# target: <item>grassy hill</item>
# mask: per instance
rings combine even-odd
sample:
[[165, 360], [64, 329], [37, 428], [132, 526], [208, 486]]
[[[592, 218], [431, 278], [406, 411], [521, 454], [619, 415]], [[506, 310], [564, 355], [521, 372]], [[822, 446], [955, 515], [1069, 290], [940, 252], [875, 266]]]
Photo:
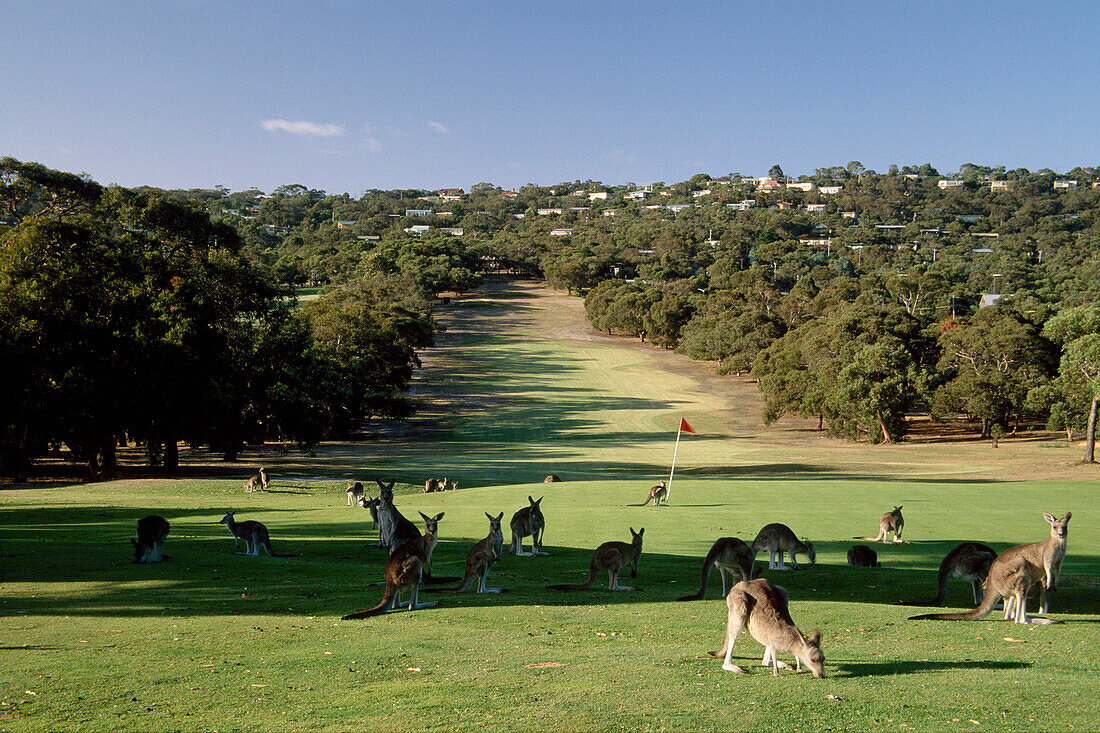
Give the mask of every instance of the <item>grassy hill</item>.
[[[232, 473], [200, 453], [183, 456], [190, 479], [12, 487], [0, 492], [0, 661], [0, 730], [220, 730], [594, 729], [996, 730], [1092, 728], [1100, 715], [1098, 674], [1096, 472], [1074, 464], [1080, 450], [1046, 434], [1008, 439], [1001, 447], [940, 437], [879, 447], [838, 443], [795, 419], [764, 429], [754, 388], [666, 352], [591, 334], [580, 319], [580, 302], [523, 282], [451, 304], [444, 315], [448, 328], [415, 383], [420, 414], [408, 423], [369, 425], [363, 441], [323, 446], [316, 458], [257, 451]], [[346, 507], [342, 477], [399, 479], [403, 484], [397, 504], [408, 517], [443, 511], [435, 574], [461, 575], [466, 549], [488, 530], [484, 512], [512, 514], [532, 495], [545, 497], [547, 558], [505, 556], [488, 578], [504, 595], [437, 596], [439, 607], [346, 623], [339, 616], [377, 603], [384, 556], [365, 510]], [[726, 616], [716, 573], [705, 601], [678, 603], [673, 599], [697, 587], [702, 558], [715, 538], [730, 534], [750, 541], [763, 523], [782, 521], [817, 545], [817, 564], [764, 575], [789, 590], [796, 624], [822, 630], [826, 678], [784, 673], [778, 680], [757, 665], [764, 649], [744, 634], [733, 654], [750, 675], [727, 674], [706, 652], [720, 647]], [[980, 540], [1000, 549], [1048, 535], [1040, 512], [1073, 510], [1067, 556], [1052, 615], [1064, 625], [1022, 627], [991, 618], [977, 622], [915, 622], [897, 602], [931, 596], [938, 561], [960, 540]], [[645, 545], [634, 592], [584, 591], [555, 593], [544, 586], [583, 579], [593, 546], [645, 526]], [[874, 534], [880, 513], [903, 504], [909, 545], [876, 547], [884, 567], [857, 571], [843, 564], [853, 535]], [[227, 508], [268, 525], [276, 551], [298, 553], [293, 558], [239, 557], [220, 519]], [[165, 564], [131, 566], [129, 541], [137, 519], [154, 511], [172, 522]], [[699, 433], [683, 438], [669, 508], [632, 507], [667, 470], [680, 416]], [[275, 492], [245, 495], [240, 481], [260, 462], [272, 472]], [[458, 480], [460, 491], [425, 495], [415, 487], [430, 475]], [[969, 606], [969, 583], [951, 581], [948, 605]], [[537, 484], [548, 472], [563, 476], [563, 484]]]

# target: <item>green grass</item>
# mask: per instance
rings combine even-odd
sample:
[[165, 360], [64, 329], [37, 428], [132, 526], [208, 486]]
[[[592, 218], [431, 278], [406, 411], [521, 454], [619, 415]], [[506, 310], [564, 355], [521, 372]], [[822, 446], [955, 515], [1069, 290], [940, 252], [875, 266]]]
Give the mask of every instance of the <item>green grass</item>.
[[[663, 368], [644, 352], [612, 342], [542, 337], [540, 299], [515, 297], [463, 304], [424, 375], [420, 395], [460, 395], [462, 399], [429, 401], [411, 436], [382, 434], [362, 444], [325, 447], [315, 462], [264, 456], [278, 491], [244, 495], [239, 478], [135, 481], [0, 490], [0, 730], [268, 730], [549, 729], [1036, 730], [1092, 729], [1100, 716], [1100, 641], [1096, 603], [1100, 575], [1095, 482], [1056, 479], [1003, 480], [1006, 465], [1023, 472], [1011, 445], [995, 453], [979, 445], [886, 446], [884, 450], [749, 428], [740, 396], [709, 392], [701, 382]], [[547, 558], [505, 556], [488, 578], [508, 594], [439, 596], [436, 608], [345, 623], [339, 616], [378, 602], [383, 552], [365, 545], [376, 536], [365, 510], [345, 506], [342, 475], [398, 477], [403, 482], [397, 504], [407, 516], [444, 511], [435, 573], [460, 576], [466, 549], [488, 530], [484, 512], [512, 514], [530, 495], [545, 497]], [[733, 534], [749, 541], [763, 523], [782, 520], [818, 546], [817, 565], [764, 575], [789, 589], [796, 624], [822, 629], [826, 678], [785, 673], [777, 680], [757, 665], [763, 649], [746, 634], [733, 654], [750, 675], [727, 674], [706, 652], [720, 647], [726, 617], [715, 572], [706, 601], [679, 603], [673, 599], [696, 588], [702, 557], [716, 537]], [[1064, 625], [1022, 627], [991, 618], [977, 622], [915, 622], [897, 601], [929, 597], [940, 558], [960, 540], [981, 540], [1001, 549], [1048, 535], [1040, 512], [1074, 510], [1063, 577], [1051, 614]], [[645, 526], [645, 543], [635, 592], [588, 592], [553, 592], [545, 585], [582, 579], [593, 546]], [[877, 547], [884, 568], [854, 571], [843, 564], [852, 536], [873, 533], [880, 513], [902, 503], [910, 545]], [[276, 551], [299, 553], [293, 558], [237, 557], [228, 531], [217, 523], [226, 508], [268, 524]], [[137, 519], [153, 511], [171, 520], [165, 564], [132, 566], [129, 540]], [[670, 508], [629, 507], [668, 466], [676, 422], [682, 413], [701, 434], [683, 438]], [[412, 484], [443, 473], [461, 481], [458, 492], [424, 495]], [[969, 583], [951, 581], [948, 605], [969, 606]], [[553, 485], [531, 484], [552, 471], [568, 481]], [[305, 474], [332, 476], [330, 481], [302, 481]]]

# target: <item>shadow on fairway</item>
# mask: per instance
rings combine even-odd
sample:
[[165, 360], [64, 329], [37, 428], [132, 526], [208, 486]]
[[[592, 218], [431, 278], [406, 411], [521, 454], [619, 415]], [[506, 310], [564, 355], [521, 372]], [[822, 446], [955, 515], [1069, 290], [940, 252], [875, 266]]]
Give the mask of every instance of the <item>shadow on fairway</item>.
[[844, 662], [834, 663], [828, 660], [826, 665], [835, 666], [839, 672], [828, 676], [841, 678], [852, 677], [887, 676], [910, 674], [921, 674], [943, 672], [961, 669], [1000, 670], [1023, 669], [1030, 668], [1034, 664], [1027, 662], [989, 661], [940, 661], [907, 660], [901, 661], [867, 663], [857, 662]]

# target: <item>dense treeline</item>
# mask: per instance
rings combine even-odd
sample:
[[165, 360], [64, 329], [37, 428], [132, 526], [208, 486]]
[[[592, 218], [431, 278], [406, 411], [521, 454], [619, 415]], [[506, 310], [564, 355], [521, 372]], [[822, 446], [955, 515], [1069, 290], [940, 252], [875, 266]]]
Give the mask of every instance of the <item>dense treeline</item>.
[[[230, 455], [242, 439], [275, 435], [304, 443], [345, 431], [365, 414], [401, 415], [407, 408], [400, 396], [416, 360], [415, 349], [431, 342], [430, 295], [474, 288], [487, 273], [543, 276], [553, 286], [586, 294], [586, 313], [593, 326], [716, 362], [721, 373], [751, 373], [760, 381], [769, 422], [786, 413], [817, 417], [829, 432], [855, 439], [898, 440], [914, 410], [943, 419], [961, 414], [980, 421], [982, 435], [998, 436], [1024, 417], [1047, 419], [1051, 428], [1087, 433], [1090, 460], [1096, 413], [1100, 271], [1100, 171], [1081, 167], [1065, 174], [967, 165], [948, 178], [926, 164], [875, 173], [854, 162], [791, 180], [775, 165], [768, 180], [698, 175], [680, 183], [617, 186], [582, 180], [508, 191], [482, 182], [465, 191], [367, 190], [358, 199], [288, 184], [270, 193], [216, 189], [180, 191], [102, 189], [86, 179], [6, 159], [2, 175], [5, 260], [19, 242], [48, 240], [47, 226], [72, 227], [62, 241], [85, 239], [106, 270], [134, 271], [119, 287], [119, 299], [96, 304], [151, 318], [157, 328], [129, 324], [159, 360], [119, 369], [143, 377], [147, 395], [163, 389], [164, 376], [182, 364], [173, 349], [210, 359], [186, 371], [187, 387], [208, 400], [214, 384], [222, 395], [200, 431], [186, 415], [199, 401], [178, 392], [179, 409], [162, 400], [167, 416], [112, 418], [132, 438], [164, 446], [175, 436], [211, 445]], [[53, 406], [35, 405], [35, 430], [25, 417], [7, 421], [5, 444], [21, 456], [68, 438], [51, 428]], [[298, 311], [289, 300], [289, 287], [325, 285], [326, 296]], [[15, 292], [1, 296], [12, 314], [32, 303]], [[3, 338], [28, 344], [37, 338], [6, 324]], [[41, 364], [42, 373], [9, 381], [20, 389], [53, 375]], [[175, 312], [168, 293], [199, 300]], [[9, 263], [3, 276], [12, 284], [28, 274]], [[171, 326], [182, 315], [194, 318], [190, 332]], [[989, 293], [1002, 296], [994, 308], [977, 307]], [[80, 269], [78, 280], [95, 278], [94, 269]], [[128, 211], [161, 210], [144, 219]]]
[[176, 468], [180, 441], [215, 449], [233, 460], [246, 440], [281, 439], [307, 448], [322, 438], [348, 431], [364, 414], [403, 415], [408, 409], [400, 395], [417, 363], [415, 350], [431, 344], [434, 328], [427, 299], [410, 282], [381, 275], [364, 278], [299, 311], [288, 288], [278, 287], [245, 256], [236, 228], [211, 219], [206, 206], [156, 191], [103, 187], [88, 179], [7, 158], [0, 160], [0, 438], [0, 461], [6, 472], [22, 477], [35, 459], [64, 443], [93, 477], [113, 472], [117, 445], [131, 440], [146, 446], [151, 463]]

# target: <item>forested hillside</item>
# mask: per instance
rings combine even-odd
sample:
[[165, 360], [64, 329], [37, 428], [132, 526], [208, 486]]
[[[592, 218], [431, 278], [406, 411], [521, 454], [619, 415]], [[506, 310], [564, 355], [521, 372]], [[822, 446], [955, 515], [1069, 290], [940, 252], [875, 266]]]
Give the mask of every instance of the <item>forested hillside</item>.
[[[973, 419], [980, 435], [997, 438], [1026, 419], [1089, 437], [1085, 460], [1091, 460], [1100, 372], [1100, 170], [1080, 167], [1063, 174], [968, 165], [947, 177], [926, 164], [876, 173], [854, 162], [793, 179], [775, 165], [766, 178], [697, 175], [682, 183], [611, 186], [589, 180], [507, 190], [482, 182], [469, 189], [365, 191], [358, 199], [288, 184], [274, 191], [105, 189], [83, 178], [5, 159], [0, 197], [3, 238], [3, 339], [26, 356], [5, 382], [5, 447], [16, 463], [56, 442], [101, 448], [119, 434], [167, 447], [177, 439], [211, 443], [230, 456], [242, 440], [257, 434], [309, 443], [345, 431], [366, 414], [402, 415], [402, 396], [419, 348], [431, 343], [430, 298], [442, 292], [471, 290], [489, 273], [541, 276], [554, 286], [584, 294], [592, 326], [715, 362], [721, 373], [751, 373], [760, 382], [770, 421], [786, 413], [815, 417], [833, 434], [874, 442], [900, 440], [912, 413]], [[91, 394], [105, 409], [89, 425], [56, 419], [75, 398]], [[80, 320], [117, 320], [104, 342], [66, 340]], [[326, 285], [326, 296], [298, 311], [290, 300], [291, 287]], [[112, 357], [112, 371], [59, 366], [100, 360], [99, 353], [134, 355], [131, 362]], [[87, 291], [110, 295], [96, 300], [97, 316], [75, 306], [68, 294]], [[214, 409], [192, 395], [225, 395]], [[48, 281], [33, 276], [47, 266], [58, 270]]]

